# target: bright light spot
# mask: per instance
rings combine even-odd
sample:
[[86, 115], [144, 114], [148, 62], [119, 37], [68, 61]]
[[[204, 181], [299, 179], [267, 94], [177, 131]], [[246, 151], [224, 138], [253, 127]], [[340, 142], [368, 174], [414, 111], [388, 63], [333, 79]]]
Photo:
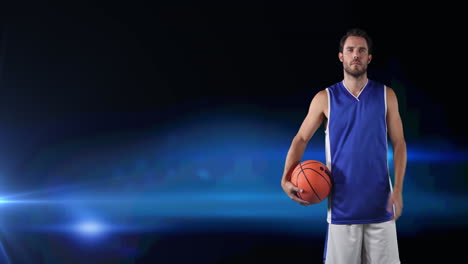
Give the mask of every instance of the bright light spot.
[[0, 204], [6, 203], [10, 202], [9, 201], [5, 199], [0, 197]]
[[86, 221], [88, 222], [83, 222], [78, 225], [77, 227], [78, 231], [84, 234], [88, 234], [91, 235], [101, 233], [103, 230], [104, 229], [102, 225], [96, 222], [92, 221]]

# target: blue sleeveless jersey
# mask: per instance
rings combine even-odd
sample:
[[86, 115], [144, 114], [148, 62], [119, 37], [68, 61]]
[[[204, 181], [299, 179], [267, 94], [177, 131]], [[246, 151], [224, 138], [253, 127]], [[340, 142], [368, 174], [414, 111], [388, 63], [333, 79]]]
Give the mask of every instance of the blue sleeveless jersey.
[[327, 222], [334, 224], [360, 224], [382, 222], [393, 219], [393, 213], [386, 210], [391, 187], [387, 158], [386, 89], [385, 85], [375, 81], [369, 80], [358, 96], [354, 96], [345, 86], [342, 81], [327, 88], [329, 104], [326, 132], [326, 155], [327, 165], [331, 171], [333, 182], [333, 188], [328, 200], [328, 211]]

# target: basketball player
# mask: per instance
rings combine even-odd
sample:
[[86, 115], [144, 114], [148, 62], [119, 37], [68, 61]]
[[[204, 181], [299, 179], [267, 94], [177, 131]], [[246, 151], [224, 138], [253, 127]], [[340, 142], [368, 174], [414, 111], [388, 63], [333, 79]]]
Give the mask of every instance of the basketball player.
[[[367, 79], [367, 68], [372, 59], [372, 40], [363, 29], [351, 29], [341, 38], [338, 56], [343, 65], [344, 79], [318, 92], [311, 101], [308, 112], [292, 142], [286, 158], [281, 184], [284, 191], [291, 199], [303, 205], [309, 205], [296, 194], [301, 191], [290, 182], [291, 172], [300, 161], [309, 141], [324, 121], [325, 128], [325, 153], [327, 165], [331, 171], [333, 182], [333, 188], [328, 200], [327, 222], [328, 226], [324, 254], [324, 264], [347, 264], [376, 263], [389, 264], [400, 263], [395, 222], [401, 215], [403, 206], [402, 191], [407, 159], [406, 146], [401, 119], [399, 114], [397, 97], [393, 89], [377, 81]], [[387, 159], [387, 134], [391, 142], [394, 153], [394, 185], [392, 186]]]

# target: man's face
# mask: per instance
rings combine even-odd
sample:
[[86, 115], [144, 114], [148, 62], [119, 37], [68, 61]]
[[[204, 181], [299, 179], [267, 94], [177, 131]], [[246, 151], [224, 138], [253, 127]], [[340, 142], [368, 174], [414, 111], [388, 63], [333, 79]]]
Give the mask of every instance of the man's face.
[[339, 52], [339, 60], [343, 63], [344, 71], [349, 74], [355, 77], [358, 77], [362, 75], [367, 71], [367, 67], [371, 60], [373, 56], [368, 53], [368, 48], [366, 40], [361, 37], [351, 36], [346, 39], [343, 49], [343, 52]]

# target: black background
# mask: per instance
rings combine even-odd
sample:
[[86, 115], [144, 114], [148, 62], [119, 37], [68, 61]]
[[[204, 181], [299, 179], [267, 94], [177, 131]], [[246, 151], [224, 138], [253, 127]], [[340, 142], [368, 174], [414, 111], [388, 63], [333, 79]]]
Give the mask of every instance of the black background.
[[[172, 119], [189, 111], [211, 110], [221, 105], [254, 105], [261, 109], [280, 112], [292, 108], [303, 109], [317, 91], [342, 78], [342, 71], [337, 56], [339, 38], [350, 26], [360, 26], [370, 33], [375, 42], [374, 59], [369, 71], [369, 76], [394, 86], [397, 81], [405, 83], [405, 88], [395, 87], [404, 110], [417, 110], [421, 113], [420, 124], [425, 134], [452, 134], [462, 140], [461, 120], [456, 117], [464, 98], [457, 53], [462, 47], [459, 16], [456, 7], [426, 5], [422, 8], [412, 8], [397, 2], [376, 4], [334, 1], [324, 3], [242, 2], [231, 3], [177, 1], [152, 3], [74, 4], [12, 6], [4, 9], [3, 25], [1, 114], [4, 120], [15, 119], [61, 118], [71, 113], [98, 112], [152, 112], [155, 119]], [[446, 19], [439, 19], [442, 14], [447, 14]]]

